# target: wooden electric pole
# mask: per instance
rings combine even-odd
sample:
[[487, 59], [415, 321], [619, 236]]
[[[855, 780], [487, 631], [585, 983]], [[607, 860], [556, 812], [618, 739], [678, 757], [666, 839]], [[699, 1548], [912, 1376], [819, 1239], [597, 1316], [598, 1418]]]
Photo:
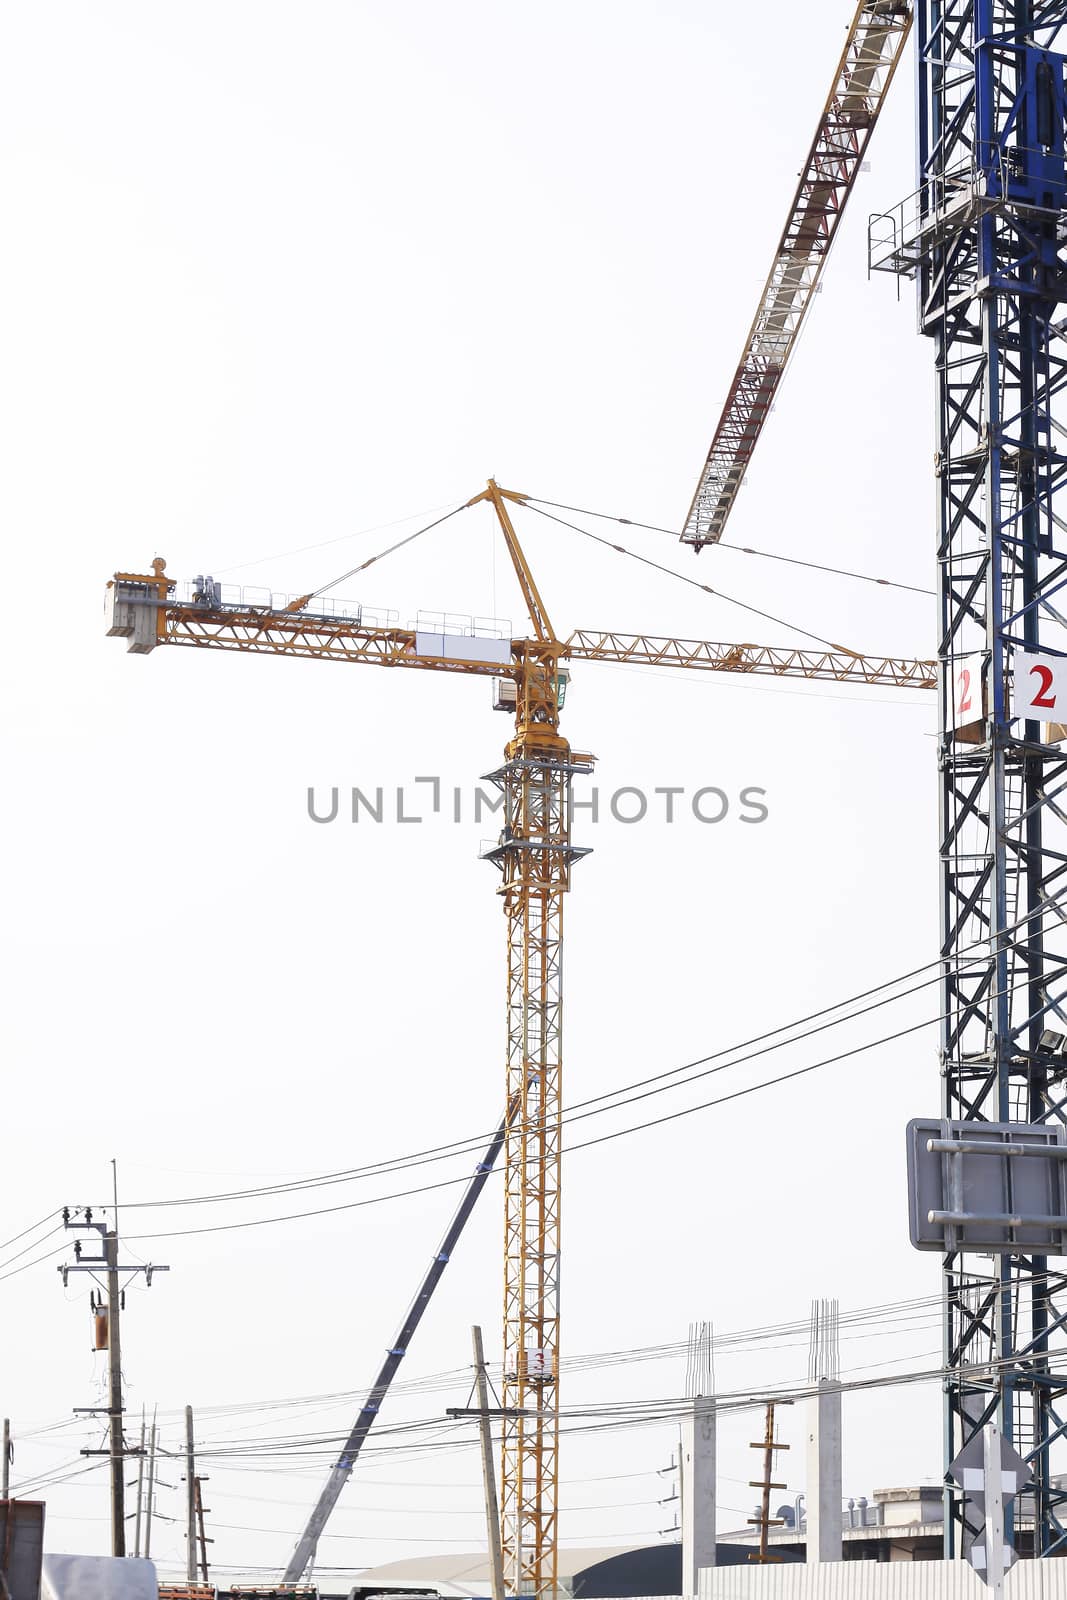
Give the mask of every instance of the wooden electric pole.
[[10, 1420], [6, 1417], [3, 1421], [3, 1433], [2, 1484], [0, 1484], [0, 1500], [7, 1501], [9, 1497], [9, 1470], [13, 1455], [13, 1449], [10, 1436]]
[[145, 1529], [145, 1542], [144, 1555], [146, 1559], [150, 1558], [151, 1550], [151, 1538], [154, 1502], [155, 1478], [155, 1464], [157, 1433], [155, 1409], [151, 1431], [149, 1453], [149, 1464]]
[[206, 1545], [213, 1541], [206, 1538], [204, 1521], [205, 1515], [205, 1509], [203, 1502], [201, 1484], [208, 1480], [199, 1477], [194, 1478], [196, 1511], [200, 1552], [201, 1579], [204, 1585], [209, 1585], [209, 1572]]
[[104, 1222], [93, 1222], [91, 1207], [72, 1211], [66, 1207], [62, 1215], [66, 1229], [85, 1229], [95, 1231], [101, 1236], [102, 1255], [84, 1255], [80, 1238], [74, 1245], [74, 1262], [59, 1266], [65, 1288], [71, 1272], [89, 1272], [99, 1281], [102, 1268], [106, 1278], [107, 1310], [106, 1345], [108, 1353], [108, 1393], [109, 1443], [107, 1451], [83, 1450], [84, 1455], [108, 1454], [110, 1460], [112, 1555], [121, 1557], [126, 1555], [123, 1413], [121, 1353], [121, 1313], [124, 1294], [120, 1284], [120, 1273], [144, 1274], [149, 1287], [155, 1271], [169, 1271], [168, 1267], [149, 1264], [120, 1265], [117, 1221], [109, 1228]]
[[138, 1461], [137, 1490], [135, 1520], [135, 1545], [134, 1554], [136, 1558], [141, 1556], [141, 1547], [143, 1498], [146, 1434], [146, 1421], [144, 1407], [142, 1407], [142, 1415]]
[[748, 1560], [764, 1563], [780, 1561], [782, 1557], [769, 1551], [769, 1535], [771, 1527], [783, 1525], [782, 1519], [771, 1519], [770, 1514], [770, 1497], [772, 1489], [785, 1489], [787, 1484], [772, 1481], [773, 1459], [775, 1452], [790, 1449], [789, 1445], [775, 1443], [775, 1402], [770, 1402], [766, 1409], [765, 1433], [763, 1441], [752, 1443], [750, 1447], [762, 1451], [764, 1455], [764, 1470], [761, 1480], [750, 1480], [750, 1486], [760, 1488], [762, 1492], [759, 1517], [747, 1519], [749, 1523], [758, 1526], [760, 1530], [760, 1539], [758, 1553], [749, 1553]]

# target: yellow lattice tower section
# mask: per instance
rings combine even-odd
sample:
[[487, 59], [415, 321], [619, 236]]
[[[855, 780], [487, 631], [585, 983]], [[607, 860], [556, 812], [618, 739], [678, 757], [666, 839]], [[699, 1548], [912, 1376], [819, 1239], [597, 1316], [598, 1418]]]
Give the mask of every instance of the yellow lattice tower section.
[[505, 1581], [511, 1594], [553, 1594], [557, 1589], [559, 1300], [561, 1158], [563, 897], [569, 887], [571, 864], [583, 853], [570, 839], [570, 792], [573, 775], [591, 770], [592, 757], [573, 753], [559, 731], [561, 642], [557, 641], [516, 538], [502, 492], [492, 483], [488, 490], [526, 594], [537, 639], [515, 643], [516, 734], [507, 747], [505, 765], [491, 776], [504, 795], [504, 828], [492, 858], [502, 871], [501, 891], [507, 922], [507, 1102], [520, 1108], [508, 1127], [505, 1149], [505, 1194], [501, 1513]]

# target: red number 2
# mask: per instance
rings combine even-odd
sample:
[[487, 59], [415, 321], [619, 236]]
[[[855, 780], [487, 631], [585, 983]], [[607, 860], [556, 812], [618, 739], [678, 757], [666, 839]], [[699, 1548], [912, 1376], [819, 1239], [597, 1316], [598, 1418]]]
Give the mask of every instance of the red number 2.
[[1048, 692], [1052, 685], [1054, 676], [1052, 670], [1043, 664], [1032, 666], [1029, 676], [1038, 675], [1040, 680], [1040, 686], [1038, 692], [1031, 700], [1031, 706], [1037, 708], [1054, 709], [1056, 702], [1056, 695], [1049, 697]]
[[971, 698], [970, 694], [971, 674], [970, 669], [964, 668], [960, 671], [959, 686], [959, 702], [958, 709], [961, 714], [971, 709]]

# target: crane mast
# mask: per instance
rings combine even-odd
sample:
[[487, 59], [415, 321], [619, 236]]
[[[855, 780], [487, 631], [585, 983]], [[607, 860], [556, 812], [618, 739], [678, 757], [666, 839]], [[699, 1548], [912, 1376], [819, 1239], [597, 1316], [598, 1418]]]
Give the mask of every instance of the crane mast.
[[588, 852], [570, 842], [572, 777], [592, 770], [593, 757], [573, 752], [559, 729], [561, 643], [557, 640], [515, 533], [506, 501], [522, 501], [491, 482], [483, 495], [492, 503], [527, 602], [536, 638], [513, 644], [516, 660], [515, 736], [506, 747], [504, 765], [489, 775], [504, 794], [504, 824], [497, 847], [487, 857], [501, 870], [501, 893], [506, 919], [506, 1101], [519, 1107], [506, 1131], [502, 1403], [503, 1429], [500, 1511], [505, 1583], [512, 1594], [557, 1594], [560, 1303], [559, 1299], [561, 1178], [563, 906], [573, 863]]
[[[940, 591], [941, 732], [939, 744], [943, 993], [941, 1055], [944, 1116], [959, 1120], [1062, 1124], [1067, 1083], [1067, 991], [1061, 943], [1065, 848], [1063, 796], [1067, 767], [1060, 734], [1014, 706], [1021, 651], [1059, 657], [1067, 647], [1060, 591], [1067, 554], [1064, 434], [1067, 351], [1055, 320], [1065, 289], [1064, 55], [1067, 5], [1016, 0], [918, 0], [919, 185], [917, 195], [871, 223], [870, 265], [917, 278], [919, 329], [933, 340], [937, 399], [937, 545]], [[1067, 1277], [1046, 1258], [1022, 1250], [993, 1258], [955, 1250], [944, 1258], [947, 1460], [993, 1418], [1029, 1463], [1034, 1475], [1034, 1555], [1062, 1554], [1067, 1543], [1067, 1493], [1051, 1472], [1051, 1451], [1066, 1427], [1067, 1356], [1049, 1344], [1067, 1320]], [[975, 1534], [967, 1500], [946, 1500], [946, 1556], [958, 1556]], [[997, 1363], [1001, 1376], [975, 1376], [976, 1367]]]

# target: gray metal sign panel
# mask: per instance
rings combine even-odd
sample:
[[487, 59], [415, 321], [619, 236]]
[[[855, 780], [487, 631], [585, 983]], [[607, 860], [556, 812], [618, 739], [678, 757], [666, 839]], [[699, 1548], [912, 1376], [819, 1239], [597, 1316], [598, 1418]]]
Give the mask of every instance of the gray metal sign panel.
[[[967, 1560], [978, 1575], [985, 1580], [988, 1569], [987, 1535], [984, 1530], [973, 1540], [967, 1553]], [[1003, 1572], [1009, 1571], [1018, 1558], [1017, 1552], [1012, 1544], [1006, 1542], [1002, 1545], [1001, 1564]]]
[[999, 1592], [1003, 1576], [1015, 1563], [1017, 1554], [1010, 1539], [1005, 1536], [1004, 1510], [1033, 1478], [1030, 1466], [992, 1423], [973, 1436], [950, 1464], [949, 1474], [964, 1492], [968, 1504], [982, 1518], [983, 1528], [970, 1540], [965, 1557], [982, 1580]]
[[12, 1600], [38, 1600], [41, 1582], [45, 1506], [43, 1502], [16, 1500], [0, 1501], [0, 1572], [4, 1577]]
[[[984, 1509], [985, 1480], [983, 1435], [979, 1431], [952, 1461], [949, 1472], [959, 1486], [980, 1509]], [[1032, 1480], [1031, 1469], [1024, 1459], [1002, 1435], [999, 1440], [1002, 1497], [1006, 1503], [1013, 1498]]]
[[918, 1118], [908, 1124], [907, 1141], [910, 1235], [915, 1248], [942, 1252], [963, 1250], [1007, 1254], [1026, 1252], [1067, 1256], [1067, 1131], [1061, 1126]]

